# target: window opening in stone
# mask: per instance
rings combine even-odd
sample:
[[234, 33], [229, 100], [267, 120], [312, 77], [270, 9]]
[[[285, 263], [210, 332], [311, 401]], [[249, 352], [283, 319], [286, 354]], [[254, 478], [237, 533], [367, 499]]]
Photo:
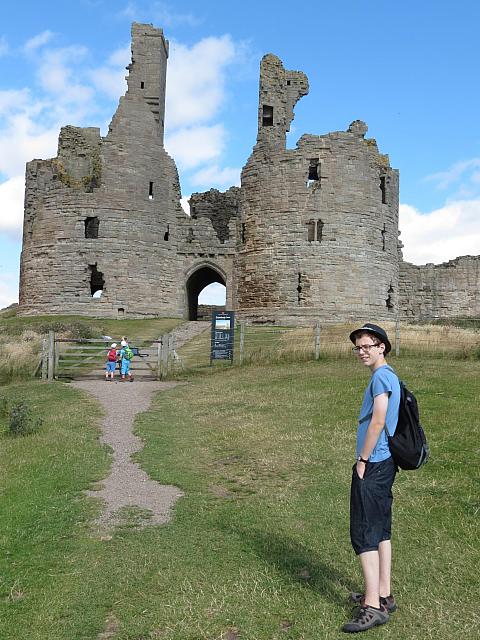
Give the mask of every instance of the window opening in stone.
[[290, 86], [291, 85], [291, 81], [289, 80], [287, 80], [286, 83], [287, 86]]
[[390, 286], [388, 290], [388, 296], [386, 300], [386, 306], [389, 311], [392, 311], [394, 308], [394, 304], [392, 299], [392, 295], [394, 292], [392, 285], [390, 283]]
[[193, 228], [189, 228], [188, 231], [186, 240], [189, 244], [190, 243], [193, 241], [194, 237]]
[[322, 240], [323, 234], [323, 230], [324, 224], [322, 220], [320, 218], [317, 222], [317, 236], [316, 238], [318, 242], [321, 242]]
[[302, 295], [302, 274], [300, 273], [298, 273], [298, 277], [297, 294], [297, 301], [300, 306], [302, 299], [301, 293]]
[[190, 208], [190, 215], [192, 219], [197, 219], [196, 207], [193, 205], [191, 205]]
[[382, 250], [385, 251], [386, 251], [386, 224], [384, 224], [383, 229], [381, 232], [382, 236]]
[[145, 84], [142, 80], [140, 84], [141, 89], [144, 89], [145, 85]]
[[169, 239], [169, 233], [170, 235], [169, 228], [169, 223], [167, 226], [167, 230], [164, 235], [164, 241], [168, 241]]
[[153, 194], [153, 188], [154, 184], [153, 182], [149, 182], [149, 199], [153, 199], [154, 195]]
[[382, 204], [386, 204], [387, 203], [386, 194], [386, 178], [385, 176], [381, 176], [380, 179], [380, 187], [382, 195]]
[[308, 182], [318, 182], [319, 180], [319, 158], [312, 158], [310, 161], [309, 167], [308, 178]]
[[311, 242], [315, 241], [315, 222], [314, 220], [310, 220], [306, 223], [307, 229], [307, 238], [309, 242]]
[[241, 240], [242, 244], [245, 244], [246, 240], [246, 223], [242, 223], [241, 226]]
[[90, 277], [90, 284], [91, 296], [97, 298], [101, 297], [104, 287], [105, 283], [102, 272], [98, 271], [97, 266], [97, 262], [93, 265], [89, 265]]
[[123, 308], [118, 308], [117, 310], [117, 314], [118, 318], [123, 318], [125, 315], [125, 309]]
[[94, 239], [98, 238], [99, 222], [98, 217], [87, 217], [85, 220], [85, 238], [90, 239]]
[[262, 122], [263, 126], [273, 126], [273, 106], [265, 105], [263, 105], [263, 113]]

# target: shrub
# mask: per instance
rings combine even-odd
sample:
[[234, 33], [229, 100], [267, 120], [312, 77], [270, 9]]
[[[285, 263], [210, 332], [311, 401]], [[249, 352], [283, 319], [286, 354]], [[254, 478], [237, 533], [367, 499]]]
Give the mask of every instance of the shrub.
[[35, 432], [40, 428], [43, 423], [42, 417], [34, 417], [28, 405], [24, 402], [14, 402], [9, 410], [8, 422], [9, 432], [14, 437], [27, 435]]

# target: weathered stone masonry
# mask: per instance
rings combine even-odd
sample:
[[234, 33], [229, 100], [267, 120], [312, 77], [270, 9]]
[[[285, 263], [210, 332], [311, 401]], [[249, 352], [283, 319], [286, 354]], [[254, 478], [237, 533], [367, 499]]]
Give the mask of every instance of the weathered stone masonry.
[[196, 318], [199, 291], [212, 282], [221, 282], [227, 286], [227, 306], [251, 321], [301, 324], [321, 320], [417, 318], [436, 316], [479, 315], [479, 256], [466, 256], [442, 265], [413, 266], [403, 262], [398, 237], [398, 172], [390, 167], [388, 157], [379, 153], [375, 140], [366, 138], [367, 125], [357, 120], [345, 132], [301, 136], [296, 149], [286, 149], [285, 141], [297, 100], [308, 93], [308, 80], [302, 72], [285, 70], [279, 58], [269, 54], [261, 61], [257, 143], [242, 173], [242, 187], [191, 195], [191, 214], [188, 218], [180, 206], [180, 188], [176, 166], [163, 147], [165, 90], [168, 43], [159, 29], [136, 23], [132, 24], [132, 58], [127, 79], [128, 86], [104, 139], [97, 128], [64, 127], [60, 132], [57, 158], [31, 161], [27, 164], [23, 248], [21, 262], [20, 313], [71, 313], [109, 317], [160, 316]]

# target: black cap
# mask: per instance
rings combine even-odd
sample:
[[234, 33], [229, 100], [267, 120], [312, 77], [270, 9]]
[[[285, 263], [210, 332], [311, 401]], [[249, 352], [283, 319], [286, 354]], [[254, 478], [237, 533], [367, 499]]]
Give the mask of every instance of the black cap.
[[377, 325], [370, 323], [365, 323], [363, 326], [351, 332], [350, 337], [351, 342], [355, 344], [357, 334], [361, 332], [366, 332], [370, 333], [374, 335], [385, 345], [385, 349], [384, 353], [387, 354], [391, 351], [391, 345], [385, 330]]

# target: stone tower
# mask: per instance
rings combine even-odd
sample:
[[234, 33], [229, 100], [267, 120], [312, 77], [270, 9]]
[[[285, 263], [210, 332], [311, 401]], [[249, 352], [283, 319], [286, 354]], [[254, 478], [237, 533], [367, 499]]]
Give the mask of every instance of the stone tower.
[[399, 254], [398, 249], [398, 173], [389, 166], [388, 156], [379, 154], [375, 140], [365, 138], [367, 127], [363, 122], [355, 121], [346, 132], [335, 132], [322, 136], [302, 135], [295, 149], [286, 149], [285, 138], [293, 117], [293, 106], [308, 90], [308, 82], [303, 73], [285, 70], [277, 57], [269, 54], [261, 61], [257, 142], [243, 171], [236, 265], [237, 282], [236, 307], [239, 314], [258, 322], [271, 321], [290, 323], [311, 322], [316, 318], [327, 320], [344, 320], [351, 317], [394, 318], [398, 309]]
[[132, 61], [128, 68], [128, 91], [121, 99], [105, 139], [96, 128], [64, 127], [60, 132], [57, 158], [50, 160], [34, 160], [27, 165], [23, 248], [21, 262], [20, 308], [22, 313], [75, 313], [114, 317], [128, 312], [137, 315], [180, 315], [183, 311], [183, 300], [176, 285], [178, 264], [176, 224], [178, 218], [185, 217], [179, 203], [180, 191], [176, 166], [163, 148], [165, 85], [168, 45], [161, 30], [134, 23], [132, 27]]

